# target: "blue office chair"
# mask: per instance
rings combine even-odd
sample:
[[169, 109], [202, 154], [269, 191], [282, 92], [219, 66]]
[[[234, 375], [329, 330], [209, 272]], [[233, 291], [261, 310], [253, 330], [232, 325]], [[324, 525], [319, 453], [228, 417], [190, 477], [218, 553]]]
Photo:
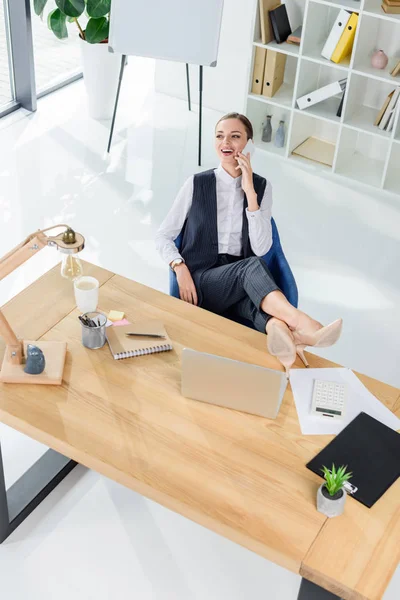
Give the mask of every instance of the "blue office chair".
[[[271, 218], [273, 243], [267, 254], [262, 257], [271, 273], [275, 281], [287, 299], [296, 309], [298, 305], [298, 291], [295, 279], [283, 251], [280, 241], [279, 235], [276, 224], [273, 218]], [[170, 295], [179, 298], [179, 288], [177, 283], [176, 276], [172, 270], [170, 270]], [[179, 251], [182, 241], [182, 232], [174, 241]], [[253, 328], [252, 322], [242, 319], [235, 319], [240, 323]]]

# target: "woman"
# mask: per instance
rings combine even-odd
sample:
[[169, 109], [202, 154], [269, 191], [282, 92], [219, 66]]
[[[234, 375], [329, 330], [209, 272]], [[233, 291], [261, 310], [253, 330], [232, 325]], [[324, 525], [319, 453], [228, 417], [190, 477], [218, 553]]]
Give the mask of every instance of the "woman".
[[[229, 113], [216, 124], [215, 147], [220, 163], [219, 168], [194, 175], [185, 182], [157, 234], [156, 245], [161, 255], [176, 274], [181, 299], [219, 314], [227, 313], [250, 320], [256, 329], [268, 333], [268, 351], [279, 359], [288, 374], [297, 353], [308, 367], [303, 352], [306, 345], [324, 347], [334, 344], [340, 336], [342, 325], [341, 318], [325, 327], [290, 304], [278, 287], [261, 257], [268, 252], [272, 244], [271, 215], [272, 191], [270, 182], [252, 172], [250, 156], [242, 153], [249, 139], [253, 139], [253, 128], [246, 116], [236, 113]], [[179, 252], [174, 242], [182, 230], [182, 244]]]

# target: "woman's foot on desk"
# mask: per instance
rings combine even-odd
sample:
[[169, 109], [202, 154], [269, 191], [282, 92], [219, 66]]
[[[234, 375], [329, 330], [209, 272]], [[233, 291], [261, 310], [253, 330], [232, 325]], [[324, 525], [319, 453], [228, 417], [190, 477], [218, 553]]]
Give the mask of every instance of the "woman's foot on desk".
[[309, 366], [306, 358], [304, 354], [304, 350], [306, 346], [321, 347], [328, 347], [336, 343], [341, 335], [343, 320], [338, 318], [337, 320], [324, 327], [322, 325], [317, 329], [312, 330], [297, 328], [292, 331], [296, 347], [296, 351], [307, 368]]
[[289, 371], [296, 358], [296, 348], [293, 334], [287, 325], [282, 321], [276, 318], [271, 318], [267, 323], [266, 330], [267, 334], [267, 344], [268, 352], [279, 360], [285, 369], [288, 380], [289, 378]]

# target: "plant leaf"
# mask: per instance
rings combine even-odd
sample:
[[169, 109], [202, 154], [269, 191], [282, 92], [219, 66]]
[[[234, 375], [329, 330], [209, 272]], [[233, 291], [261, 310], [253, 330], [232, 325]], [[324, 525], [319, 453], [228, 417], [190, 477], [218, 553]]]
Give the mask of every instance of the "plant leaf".
[[85, 34], [85, 38], [87, 42], [92, 44], [99, 43], [103, 41], [108, 38], [109, 32], [109, 20], [105, 17], [101, 17], [99, 18], [90, 18], [87, 24]]
[[66, 16], [57, 8], [50, 13], [48, 17], [48, 24], [50, 29], [51, 29], [58, 39], [64, 39], [68, 37], [68, 31], [66, 25]]
[[78, 17], [84, 12], [85, 8], [85, 0], [55, 0], [57, 6], [61, 11], [65, 15], [71, 17]]
[[36, 15], [41, 16], [46, 5], [48, 0], [34, 0], [34, 10], [36, 14]]
[[111, 0], [87, 0], [87, 14], [91, 17], [97, 18], [105, 16], [110, 12], [111, 4]]

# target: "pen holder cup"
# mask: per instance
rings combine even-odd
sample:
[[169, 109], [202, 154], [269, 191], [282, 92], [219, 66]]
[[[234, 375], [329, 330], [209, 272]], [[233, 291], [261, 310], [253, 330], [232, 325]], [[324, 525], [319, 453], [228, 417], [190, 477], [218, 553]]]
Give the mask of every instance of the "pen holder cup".
[[81, 317], [90, 319], [96, 323], [98, 323], [98, 325], [94, 327], [87, 326], [83, 323], [81, 323], [82, 329], [82, 343], [86, 348], [93, 349], [98, 349], [104, 346], [106, 339], [106, 328], [107, 318], [104, 314], [97, 312], [87, 312]]

